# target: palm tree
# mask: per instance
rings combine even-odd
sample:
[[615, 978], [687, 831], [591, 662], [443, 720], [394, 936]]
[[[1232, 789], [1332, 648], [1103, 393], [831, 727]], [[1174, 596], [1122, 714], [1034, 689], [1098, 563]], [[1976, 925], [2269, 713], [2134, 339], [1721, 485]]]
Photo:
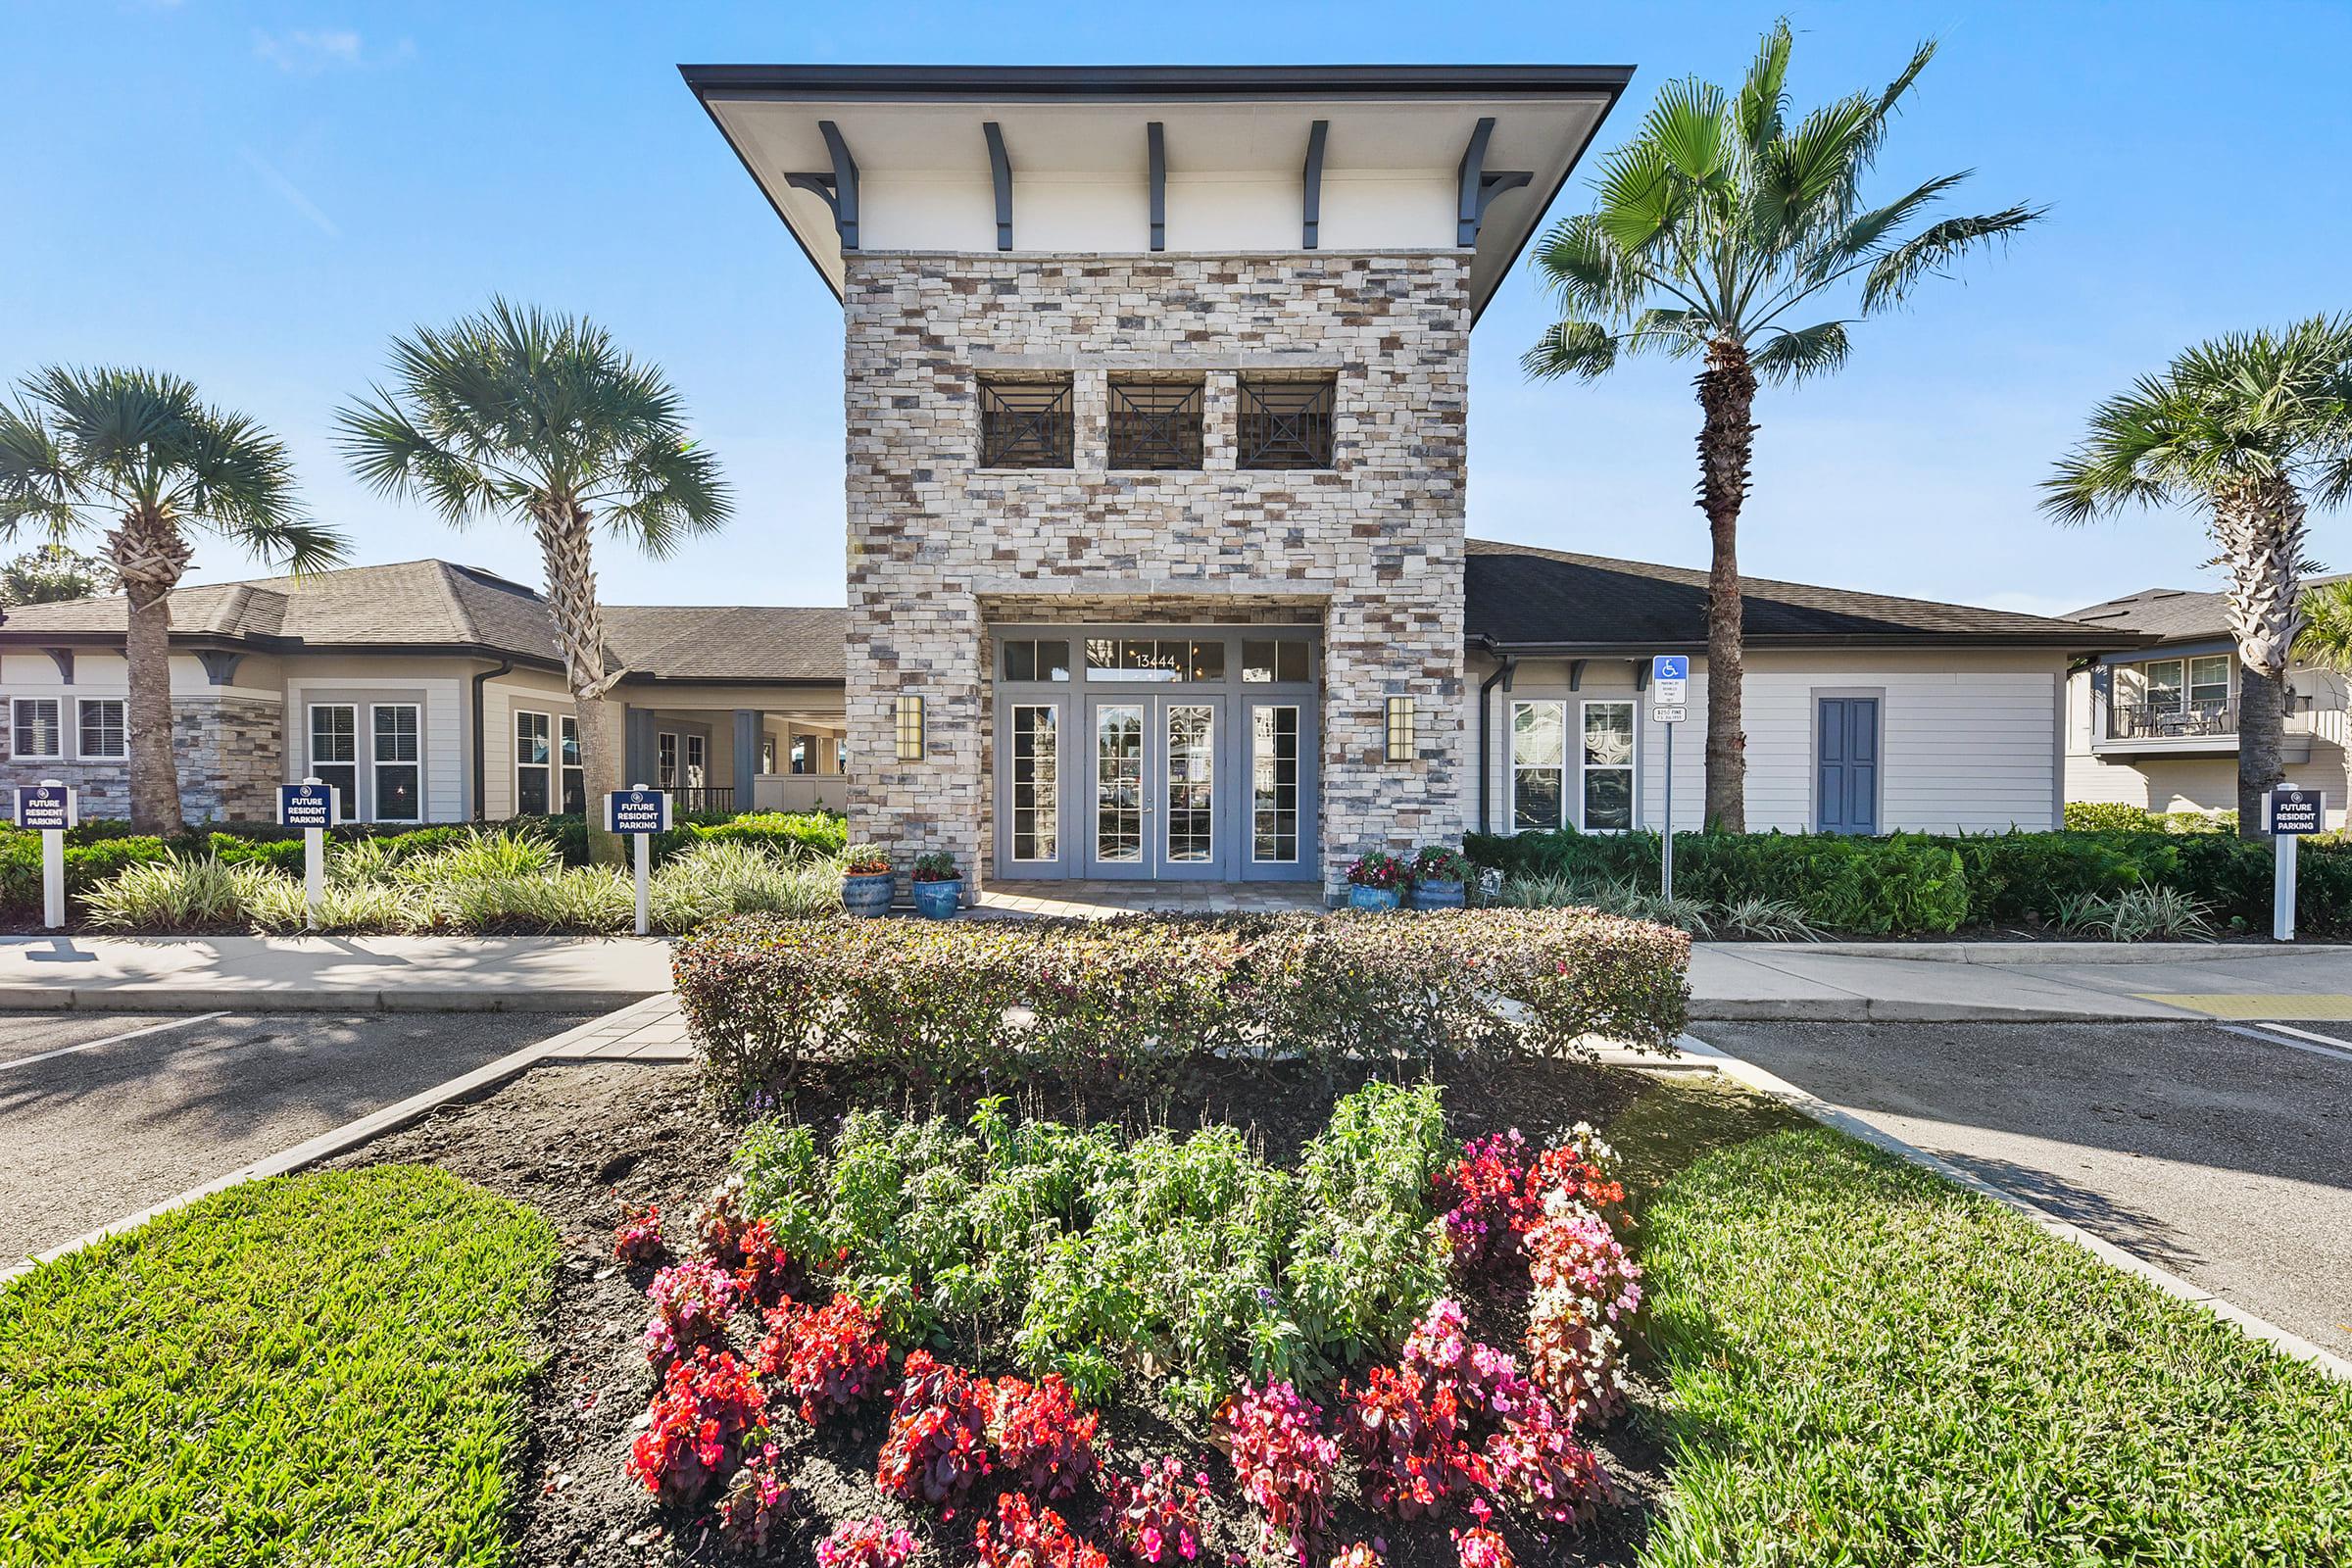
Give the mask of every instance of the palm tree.
[[584, 319], [494, 301], [488, 311], [439, 330], [421, 327], [391, 347], [395, 383], [338, 412], [339, 442], [362, 482], [390, 497], [420, 499], [455, 528], [491, 515], [529, 525], [542, 554], [547, 593], [577, 716], [580, 756], [599, 858], [616, 858], [617, 846], [593, 823], [594, 800], [620, 783], [618, 747], [599, 721], [605, 694], [626, 671], [608, 668], [592, 553], [593, 523], [658, 559], [670, 557], [687, 537], [722, 527], [732, 508], [714, 459], [688, 440], [682, 403], [659, 369], [619, 351], [607, 332]]
[[[1594, 210], [1557, 222], [1544, 237], [1534, 262], [1557, 303], [1559, 318], [1521, 362], [1529, 375], [1596, 377], [1628, 353], [1701, 360], [1698, 504], [1710, 525], [1705, 816], [1712, 826], [1743, 830], [1742, 631], [1736, 529], [1748, 483], [1757, 381], [1792, 384], [1841, 368], [1850, 351], [1849, 324], [1903, 304], [1926, 278], [1945, 276], [1960, 259], [2035, 221], [2041, 211], [2018, 205], [1982, 217], [1949, 217], [1914, 229], [1968, 174], [1936, 175], [1883, 206], [1865, 207], [1861, 191], [1895, 112], [1936, 51], [1933, 42], [1919, 46], [1902, 73], [1879, 94], [1853, 93], [1789, 123], [1785, 85], [1792, 39], [1785, 19], [1767, 34], [1739, 93], [1690, 77], [1664, 86], [1634, 139], [1601, 163]], [[1792, 326], [1791, 315], [1860, 278], [1849, 314]]]
[[2306, 664], [2342, 673], [2352, 673], [2352, 578], [2339, 578], [2313, 586], [2302, 594], [2300, 605], [2301, 624], [2292, 643], [2292, 658]]
[[2301, 618], [2297, 604], [2309, 508], [2336, 506], [2352, 496], [2352, 316], [2310, 318], [2285, 329], [2226, 335], [2182, 352], [2168, 368], [2097, 407], [2085, 435], [2044, 483], [2043, 509], [2061, 523], [2081, 524], [2137, 504], [2202, 506], [2229, 578], [2228, 612], [2240, 662], [2238, 806], [2241, 834], [2260, 837], [2260, 797], [2280, 781], [2285, 673]]
[[55, 544], [85, 530], [102, 530], [107, 561], [125, 594], [130, 803], [133, 824], [140, 832], [166, 834], [184, 831], [175, 762], [169, 669], [170, 595], [193, 556], [192, 533], [215, 535], [270, 564], [307, 573], [342, 560], [343, 536], [298, 514], [290, 460], [283, 444], [247, 416], [201, 403], [193, 384], [182, 378], [140, 368], [49, 367], [24, 381], [15, 406], [0, 406], [0, 543], [14, 542], [25, 527], [41, 527]]

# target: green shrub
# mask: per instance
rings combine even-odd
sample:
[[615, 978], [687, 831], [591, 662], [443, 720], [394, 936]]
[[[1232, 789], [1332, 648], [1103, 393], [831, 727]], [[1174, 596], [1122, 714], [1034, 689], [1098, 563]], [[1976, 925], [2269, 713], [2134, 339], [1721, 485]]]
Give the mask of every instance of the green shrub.
[[1054, 1071], [1077, 1083], [1111, 1078], [1214, 1051], [1327, 1060], [1342, 1056], [1413, 1059], [1512, 1050], [1561, 1055], [1594, 1033], [1652, 1050], [1669, 1045], [1685, 1021], [1688, 939], [1676, 931], [1587, 911], [1474, 909], [1414, 915], [1140, 916], [1103, 921], [929, 922], [735, 918], [707, 925], [681, 942], [673, 965], [676, 987], [713, 1090], [741, 1097], [810, 1061], [869, 1061], [914, 1081], [971, 1078], [985, 1071]]
[[2076, 831], [2161, 831], [2164, 826], [2164, 815], [2136, 806], [2113, 802], [2067, 802], [2062, 809], [2065, 829]]
[[1008, 1119], [1002, 1099], [983, 1100], [966, 1126], [852, 1110], [825, 1155], [805, 1127], [756, 1123], [735, 1154], [748, 1210], [769, 1220], [788, 1249], [841, 1259], [839, 1284], [884, 1315], [899, 1340], [953, 1334], [972, 1344], [1010, 1342], [1015, 1359], [1033, 1374], [1059, 1372], [1085, 1399], [1099, 1402], [1123, 1384], [1150, 1390], [1172, 1408], [1197, 1415], [1212, 1409], [1239, 1377], [1325, 1376], [1395, 1348], [1444, 1287], [1448, 1250], [1429, 1203], [1430, 1178], [1448, 1154], [1437, 1090], [1374, 1083], [1341, 1101], [1295, 1175], [1266, 1165], [1242, 1129], [1215, 1125], [1183, 1138], [1163, 1129], [1128, 1142], [1115, 1128]]
[[162, 859], [131, 864], [84, 894], [83, 903], [89, 922], [102, 929], [152, 932], [178, 932], [247, 924], [254, 905], [267, 883], [279, 875], [264, 865], [227, 863], [209, 856], [196, 857], [168, 852]]
[[691, 845], [660, 866], [651, 877], [652, 921], [663, 932], [681, 933], [726, 915], [763, 912], [796, 915], [820, 915], [840, 911], [842, 905], [839, 863], [810, 854], [780, 851], [757, 839], [708, 837]]

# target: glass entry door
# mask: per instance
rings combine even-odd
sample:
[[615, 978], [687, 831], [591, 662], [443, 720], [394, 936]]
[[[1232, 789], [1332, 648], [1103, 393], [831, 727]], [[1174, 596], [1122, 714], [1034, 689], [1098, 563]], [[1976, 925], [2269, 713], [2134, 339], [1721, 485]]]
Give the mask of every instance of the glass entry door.
[[1086, 876], [1110, 878], [1218, 878], [1230, 876], [1235, 828], [1230, 815], [1224, 698], [1218, 696], [1141, 694], [1089, 700], [1086, 738], [1090, 759], [1081, 823], [1086, 839]]

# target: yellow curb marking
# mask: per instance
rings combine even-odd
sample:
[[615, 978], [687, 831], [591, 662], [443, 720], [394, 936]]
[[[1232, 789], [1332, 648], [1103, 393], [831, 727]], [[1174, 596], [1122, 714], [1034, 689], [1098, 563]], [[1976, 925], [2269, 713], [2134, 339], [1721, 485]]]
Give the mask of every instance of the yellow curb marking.
[[2220, 1019], [2352, 1020], [2352, 995], [2338, 994], [2140, 994], [2138, 999], [2169, 1004]]

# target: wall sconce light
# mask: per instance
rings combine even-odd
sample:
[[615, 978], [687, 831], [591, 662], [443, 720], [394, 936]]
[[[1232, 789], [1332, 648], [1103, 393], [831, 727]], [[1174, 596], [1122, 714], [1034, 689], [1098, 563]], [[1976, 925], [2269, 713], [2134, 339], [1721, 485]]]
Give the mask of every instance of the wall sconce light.
[[896, 755], [898, 760], [909, 762], [922, 760], [925, 755], [924, 701], [920, 696], [900, 696], [895, 701]]
[[1417, 755], [1417, 723], [1415, 699], [1408, 697], [1388, 697], [1386, 705], [1386, 760], [1393, 763], [1413, 761]]

